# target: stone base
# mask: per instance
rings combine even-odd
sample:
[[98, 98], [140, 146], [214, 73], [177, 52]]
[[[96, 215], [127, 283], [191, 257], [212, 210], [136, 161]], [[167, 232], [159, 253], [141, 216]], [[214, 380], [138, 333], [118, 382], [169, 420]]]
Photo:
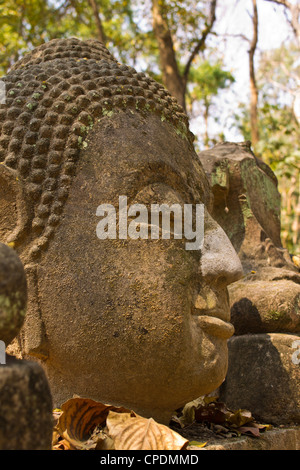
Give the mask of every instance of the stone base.
[[[300, 285], [288, 279], [282, 279], [274, 281], [268, 279], [268, 277], [284, 276], [284, 271], [277, 268], [264, 269], [260, 274], [250, 274], [244, 279], [230, 285], [228, 289], [229, 293], [231, 309], [231, 322], [235, 326], [235, 335], [271, 333], [269, 332], [278, 333], [284, 332], [294, 334], [295, 331], [300, 331]], [[292, 277], [293, 273], [286, 271], [286, 276]], [[259, 278], [265, 275], [265, 280]], [[300, 275], [294, 274], [295, 278]]]
[[205, 447], [201, 448], [194, 446], [189, 446], [187, 450], [266, 450], [300, 450], [300, 427], [294, 427], [296, 428], [278, 429], [267, 431], [258, 438], [246, 437], [232, 438], [209, 442]]
[[259, 334], [235, 336], [228, 341], [229, 357], [229, 365], [226, 379], [220, 389], [220, 401], [225, 402], [229, 409], [248, 409], [259, 422], [277, 425], [285, 424], [296, 425], [300, 424], [300, 352], [300, 335], [269, 333], [271, 334]]
[[6, 365], [0, 365], [0, 450], [50, 450], [52, 442], [53, 423], [52, 412], [52, 401], [49, 386], [44, 372], [41, 366], [36, 363], [17, 359], [7, 355], [6, 358]]

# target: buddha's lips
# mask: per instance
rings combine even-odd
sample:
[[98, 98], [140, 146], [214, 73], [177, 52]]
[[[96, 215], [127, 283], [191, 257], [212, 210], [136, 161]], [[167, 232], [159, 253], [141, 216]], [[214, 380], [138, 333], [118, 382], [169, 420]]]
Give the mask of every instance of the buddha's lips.
[[227, 314], [223, 311], [216, 310], [212, 309], [207, 311], [195, 308], [193, 308], [193, 315], [196, 319], [197, 324], [202, 330], [210, 335], [226, 339], [230, 338], [234, 333], [234, 326], [230, 322], [226, 321], [229, 316], [230, 319], [230, 315], [229, 311]]
[[213, 316], [203, 315], [196, 316], [198, 325], [204, 332], [209, 334], [220, 338], [227, 339], [231, 337], [234, 333], [234, 327], [231, 323], [223, 321], [219, 318]]

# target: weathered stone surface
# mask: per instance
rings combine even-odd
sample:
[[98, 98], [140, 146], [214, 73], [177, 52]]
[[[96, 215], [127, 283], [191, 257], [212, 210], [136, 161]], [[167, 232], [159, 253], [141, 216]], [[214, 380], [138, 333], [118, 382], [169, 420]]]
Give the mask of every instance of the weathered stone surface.
[[256, 274], [249, 274], [243, 281], [239, 281], [230, 286], [231, 320], [235, 327], [235, 334], [237, 335], [254, 332], [258, 333], [277, 332], [300, 332], [300, 285], [289, 280], [281, 279], [274, 281], [269, 281], [267, 278], [263, 280], [256, 280]]
[[214, 196], [214, 203], [213, 214], [228, 235], [243, 263], [243, 268], [247, 270], [255, 269], [260, 265], [269, 266], [268, 253], [265, 246], [265, 240], [269, 238], [278, 250], [282, 248], [280, 237], [280, 195], [277, 188], [277, 180], [272, 170], [252, 153], [249, 142], [236, 143], [224, 142], [210, 149], [199, 153], [200, 159], [210, 180]]
[[268, 431], [261, 435], [259, 439], [255, 439], [252, 437], [243, 436], [243, 437], [219, 440], [214, 442], [209, 442], [203, 449], [195, 446], [189, 446], [188, 450], [242, 450], [300, 450], [300, 427], [292, 427], [290, 428], [278, 428]]
[[52, 416], [52, 405], [51, 396], [47, 379], [43, 370], [39, 364], [22, 360], [21, 361], [11, 356], [7, 356], [7, 360], [6, 365], [0, 365], [0, 450], [50, 450], [52, 442], [53, 423]]
[[300, 368], [298, 351], [300, 344], [300, 336], [288, 334], [273, 334], [242, 335], [231, 338], [228, 343], [229, 353], [229, 366], [226, 380], [220, 389], [220, 399], [225, 402], [232, 410], [241, 408], [250, 410], [254, 417], [261, 422], [276, 424], [300, 424]]
[[[119, 195], [128, 196], [128, 204], [143, 203], [149, 210], [152, 203], [203, 203], [210, 209], [211, 197], [209, 185], [194, 149], [186, 115], [166, 90], [156, 82], [131, 68], [117, 63], [97, 42], [87, 43], [72, 39], [49, 42], [29, 55], [5, 78], [8, 92], [7, 106], [0, 109], [0, 122], [3, 132], [0, 142], [0, 172], [5, 188], [16, 195], [15, 213], [7, 227], [0, 226], [1, 239], [14, 242], [28, 275], [28, 310], [21, 338], [23, 351], [43, 359], [56, 406], [75, 394], [114, 404], [122, 404], [144, 415], [164, 421], [170, 412], [190, 400], [215, 389], [224, 379], [227, 367], [227, 339], [233, 331], [229, 318], [227, 285], [241, 277], [241, 264], [225, 233], [206, 211], [205, 222], [207, 230], [202, 251], [185, 250], [185, 240], [111, 239], [99, 240], [95, 234], [99, 219], [95, 213], [99, 204], [110, 203], [118, 210]], [[0, 210], [8, 212], [7, 205], [0, 205]]]
[[300, 373], [299, 365], [292, 362], [293, 342], [299, 340], [300, 324], [300, 278], [299, 269], [292, 263], [288, 253], [282, 246], [280, 235], [280, 195], [277, 188], [277, 180], [270, 168], [253, 154], [249, 142], [237, 144], [228, 142], [218, 145], [210, 150], [200, 153], [200, 157], [211, 183], [214, 194], [214, 203], [212, 214], [224, 229], [234, 246], [241, 260], [245, 274], [244, 278], [229, 286], [229, 299], [231, 310], [231, 321], [235, 327], [236, 336], [229, 341], [229, 367], [226, 379], [221, 388], [223, 398], [228, 406], [248, 409], [260, 419], [278, 424], [294, 422], [299, 423], [300, 411]]
[[17, 254], [10, 248], [2, 243], [0, 243], [0, 340], [4, 342], [6, 346], [16, 337], [24, 321], [26, 309], [27, 293], [27, 286], [25, 272], [22, 264]]
[[287, 251], [282, 246], [280, 235], [280, 195], [277, 188], [277, 180], [272, 170], [252, 153], [249, 142], [237, 143], [225, 142], [199, 154], [201, 161], [210, 180], [214, 196], [214, 202], [212, 214], [228, 235], [239, 256], [243, 266], [245, 278], [229, 286], [231, 313], [231, 319], [235, 327], [236, 334], [268, 332], [300, 332], [300, 277], [299, 270], [292, 262]]

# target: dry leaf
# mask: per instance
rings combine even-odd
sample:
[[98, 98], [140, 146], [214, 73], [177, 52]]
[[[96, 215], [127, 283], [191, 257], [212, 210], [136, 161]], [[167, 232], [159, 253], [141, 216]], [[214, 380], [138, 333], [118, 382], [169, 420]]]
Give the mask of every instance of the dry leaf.
[[85, 443], [82, 447], [81, 449], [84, 450], [113, 450], [114, 448], [114, 442], [102, 428], [96, 427], [93, 432], [91, 436]]
[[172, 420], [178, 423], [179, 423], [182, 428], [188, 424], [192, 424], [195, 420], [195, 411], [197, 408], [205, 406], [205, 404], [204, 397], [200, 397], [188, 403], [183, 407], [182, 412], [182, 416], [178, 417], [179, 416], [174, 416], [173, 415]]
[[200, 448], [202, 448], [206, 446], [207, 442], [191, 441], [189, 442], [189, 446], [196, 446]]
[[113, 438], [116, 450], [179, 450], [184, 449], [188, 446], [188, 441], [177, 433], [166, 426], [158, 423], [151, 418], [147, 419], [139, 416], [133, 417], [128, 413], [117, 413], [110, 411], [106, 421], [109, 435]]
[[55, 409], [57, 410], [53, 410], [52, 416], [53, 416], [54, 423], [57, 424], [58, 420], [62, 413], [62, 411], [60, 410]]
[[87, 442], [91, 437], [93, 430], [98, 426], [104, 426], [106, 421], [107, 416], [110, 410], [112, 410], [118, 413], [128, 413], [131, 415], [135, 416], [135, 413], [125, 408], [108, 405], [86, 398], [72, 398], [63, 404], [61, 407], [62, 412], [58, 420], [56, 428], [62, 438], [67, 440], [73, 446], [77, 449], [81, 449], [85, 448]]
[[272, 429], [272, 425], [265, 425], [253, 422], [251, 422], [247, 425], [249, 426], [242, 426], [237, 429], [241, 434], [247, 434], [249, 433], [255, 436], [255, 437], [259, 437], [261, 432]]
[[233, 413], [228, 409], [224, 403], [220, 402], [212, 402], [198, 407], [195, 411], [195, 420], [198, 422], [206, 421], [217, 424], [224, 424]]
[[250, 434], [256, 437], [260, 437], [260, 432], [259, 428], [258, 428], [251, 426], [243, 426], [239, 428], [236, 430], [242, 434]]
[[262, 433], [263, 431], [264, 433], [264, 431], [273, 429], [273, 426], [270, 424], [257, 424], [257, 425]]
[[54, 446], [58, 443], [60, 436], [60, 435], [56, 429], [54, 428], [52, 435], [52, 446]]
[[53, 445], [52, 448], [54, 450], [74, 450], [75, 448], [70, 443], [70, 442], [65, 439], [63, 439], [59, 441], [58, 440], [57, 444]]
[[254, 421], [254, 419], [252, 416], [251, 411], [241, 409], [236, 411], [229, 416], [226, 421], [230, 424], [235, 426], [238, 427], [244, 426], [244, 425]]

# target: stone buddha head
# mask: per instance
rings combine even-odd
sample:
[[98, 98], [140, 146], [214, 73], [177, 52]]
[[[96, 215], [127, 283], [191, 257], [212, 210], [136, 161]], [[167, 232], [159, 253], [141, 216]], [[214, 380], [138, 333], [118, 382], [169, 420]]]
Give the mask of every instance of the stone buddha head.
[[213, 148], [199, 153], [199, 157], [210, 180], [214, 198], [212, 214], [228, 235], [241, 260], [245, 275], [243, 279], [233, 284], [229, 288], [231, 311], [231, 319], [235, 327], [235, 334], [277, 332], [295, 333], [300, 331], [300, 271], [292, 262], [288, 252], [282, 245], [281, 238], [280, 206], [281, 202], [277, 179], [270, 167], [252, 153], [250, 142], [233, 143], [225, 142], [217, 145]]
[[[119, 64], [98, 40], [82, 42], [76, 39], [62, 39], [44, 44], [17, 63], [5, 79], [7, 100], [0, 110], [0, 181], [0, 240], [14, 245], [25, 267], [28, 284], [28, 308], [21, 339], [24, 354], [34, 356], [43, 363], [50, 382], [54, 402], [57, 406], [75, 394], [108, 403], [130, 407], [138, 413], [164, 421], [172, 411], [190, 400], [214, 390], [225, 378], [227, 367], [227, 339], [233, 334], [228, 303], [227, 285], [241, 277], [241, 263], [224, 231], [209, 214], [212, 204], [210, 188], [202, 166], [194, 150], [186, 116], [176, 102], [161, 85], [130, 67]], [[184, 238], [98, 238], [96, 230], [99, 219], [98, 205], [107, 204], [116, 209], [116, 229], [118, 233], [119, 196], [127, 196], [127, 205], [142, 204], [148, 208], [153, 204], [205, 204], [205, 232], [202, 250], [186, 250]]]

